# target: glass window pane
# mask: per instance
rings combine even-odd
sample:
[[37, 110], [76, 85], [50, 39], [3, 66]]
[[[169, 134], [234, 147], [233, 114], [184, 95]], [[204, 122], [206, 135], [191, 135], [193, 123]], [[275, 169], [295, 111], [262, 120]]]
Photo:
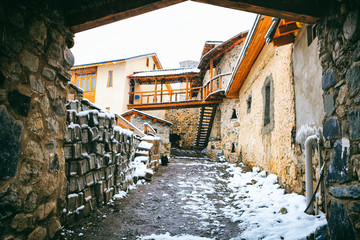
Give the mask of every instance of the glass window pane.
[[85, 79], [81, 79], [81, 87], [84, 91], [85, 83]]
[[108, 86], [111, 87], [112, 87], [113, 83], [113, 72], [109, 72], [109, 81]]
[[77, 87], [80, 87], [80, 79], [77, 79], [76, 84]]
[[92, 76], [95, 76], [96, 74], [97, 73], [92, 73]]
[[90, 78], [87, 78], [86, 85], [86, 91], [89, 91], [90, 87]]
[[95, 89], [95, 78], [92, 78], [91, 85], [91, 91], [94, 91]]
[[87, 74], [82, 74], [82, 77], [85, 77], [86, 75]]
[[87, 75], [88, 77], [92, 75], [90, 74], [89, 72]]

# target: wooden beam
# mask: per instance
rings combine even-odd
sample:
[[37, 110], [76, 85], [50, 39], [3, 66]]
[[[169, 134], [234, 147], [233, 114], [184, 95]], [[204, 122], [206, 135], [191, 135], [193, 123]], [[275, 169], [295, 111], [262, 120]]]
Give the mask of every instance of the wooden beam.
[[185, 97], [187, 101], [189, 97], [188, 98], [189, 93], [188, 95], [189, 87], [189, 80], [187, 76], [186, 81], [186, 97]]
[[279, 32], [281, 35], [286, 34], [291, 32], [295, 32], [295, 31], [300, 29], [297, 24], [296, 22], [292, 22], [294, 23], [290, 23], [286, 25], [282, 25], [278, 27]]
[[274, 46], [278, 47], [281, 46], [292, 43], [295, 41], [295, 37], [293, 33], [291, 33], [291, 34], [279, 36], [279, 37], [273, 39], [273, 42]]
[[145, 110], [160, 110], [164, 109], [183, 108], [195, 108], [203, 106], [211, 106], [215, 104], [218, 104], [222, 102], [222, 99], [213, 99], [208, 101], [196, 100], [179, 102], [165, 103], [161, 103], [153, 104], [155, 103], [147, 104], [137, 104], [127, 105], [128, 109], [133, 109], [133, 108]]
[[213, 59], [211, 59], [210, 62], [210, 79], [214, 78], [213, 77]]
[[[316, 2], [303, 0], [304, 1], [287, 0], [289, 1], [273, 0], [272, 1], [266, 0], [202, 0], [192, 0], [198, 2], [224, 7], [250, 12], [261, 14], [263, 15], [276, 17], [284, 19], [313, 24], [317, 22], [322, 16], [323, 12], [323, 6], [320, 6], [320, 4], [316, 5]], [[318, 4], [322, 1], [317, 1]]]
[[155, 78], [155, 89], [154, 100], [155, 104], [157, 101], [157, 78]]

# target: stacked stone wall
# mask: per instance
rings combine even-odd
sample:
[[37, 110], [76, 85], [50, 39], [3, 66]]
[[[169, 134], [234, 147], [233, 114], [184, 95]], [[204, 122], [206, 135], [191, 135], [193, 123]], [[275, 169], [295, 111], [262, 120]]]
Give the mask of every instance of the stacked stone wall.
[[323, 153], [326, 162], [327, 162], [325, 179], [327, 216], [329, 233], [332, 239], [360, 239], [360, 233], [360, 130], [360, 65], [360, 5], [358, 1], [333, 1], [330, 6], [330, 11], [326, 13], [327, 16], [318, 23], [317, 31], [319, 38], [320, 57], [322, 68], [322, 88], [324, 92], [324, 104], [330, 109], [324, 119], [323, 124], [323, 133], [326, 140], [324, 144], [325, 149]]
[[65, 221], [70, 224], [88, 215], [97, 206], [105, 205], [117, 191], [126, 190], [128, 185], [133, 183], [133, 176], [134, 170], [130, 165], [134, 152], [134, 135], [129, 131], [115, 126], [115, 115], [93, 108], [89, 102], [84, 100], [82, 102], [76, 101], [70, 101], [67, 105], [67, 120], [68, 126], [65, 141], [64, 150], [66, 162], [65, 167], [67, 179], [67, 205], [63, 212]]
[[173, 124], [170, 128], [170, 134], [178, 134], [181, 138], [181, 147], [188, 148], [194, 146], [194, 141], [196, 137], [198, 123], [200, 110], [199, 108], [192, 108], [188, 109], [171, 109], [166, 111], [165, 119], [173, 123]]
[[63, 147], [63, 143], [66, 127], [66, 87], [71, 75], [68, 71], [75, 61], [69, 49], [72, 45], [72, 34], [65, 25], [59, 10], [50, 5], [45, 1], [16, 1], [0, 1], [0, 25], [1, 33], [0, 56], [0, 222], [0, 239], [36, 239], [53, 238], [61, 228], [60, 215], [66, 204], [65, 195], [66, 189], [65, 166]]

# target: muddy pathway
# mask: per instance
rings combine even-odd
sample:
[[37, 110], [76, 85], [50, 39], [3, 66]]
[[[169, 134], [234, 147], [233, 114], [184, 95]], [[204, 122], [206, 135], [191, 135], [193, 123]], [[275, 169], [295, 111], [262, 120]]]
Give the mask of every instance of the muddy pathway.
[[230, 176], [225, 170], [228, 164], [216, 163], [199, 159], [177, 159], [171, 158], [168, 166], [160, 168], [153, 178], [152, 182], [137, 186], [137, 189], [130, 191], [126, 198], [119, 201], [115, 201], [113, 206], [106, 206], [95, 211], [92, 215], [81, 222], [75, 227], [64, 229], [62, 239], [95, 239], [99, 240], [112, 239], [137, 239], [142, 236], [154, 234], [158, 235], [168, 233], [172, 236], [185, 234], [203, 237], [222, 239], [229, 239], [238, 235], [239, 231], [237, 225], [224, 216], [222, 209], [227, 205], [231, 204], [232, 200], [229, 196], [231, 192], [226, 185], [226, 179]]

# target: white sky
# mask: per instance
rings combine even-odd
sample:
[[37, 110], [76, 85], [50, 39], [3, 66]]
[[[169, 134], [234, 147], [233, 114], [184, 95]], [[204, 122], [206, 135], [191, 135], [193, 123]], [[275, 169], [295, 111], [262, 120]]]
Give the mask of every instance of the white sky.
[[243, 31], [250, 29], [255, 19], [255, 14], [199, 3], [192, 2], [188, 1], [117, 22], [93, 29], [75, 34], [75, 46], [71, 49], [75, 57], [75, 65], [111, 60], [120, 59], [153, 52], [157, 53], [163, 68], [179, 68], [179, 61], [190, 60], [199, 61], [205, 41], [209, 40], [224, 41]]

